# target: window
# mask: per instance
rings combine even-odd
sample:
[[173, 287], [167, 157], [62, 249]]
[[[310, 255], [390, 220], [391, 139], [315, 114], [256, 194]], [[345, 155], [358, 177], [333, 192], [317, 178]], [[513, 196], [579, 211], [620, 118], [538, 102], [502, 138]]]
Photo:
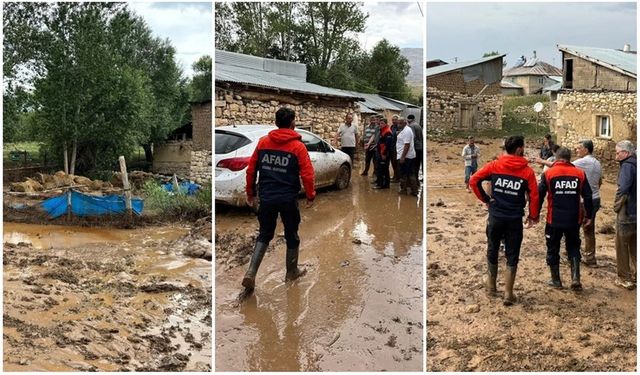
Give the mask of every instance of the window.
[[215, 130], [215, 155], [226, 154], [237, 150], [238, 149], [251, 143], [249, 139], [241, 135], [233, 133], [220, 130]]
[[563, 84], [563, 88], [570, 89], [574, 88], [573, 87], [573, 60], [571, 59], [568, 59], [564, 60], [564, 66], [563, 73], [564, 71]]
[[298, 132], [302, 136], [301, 140], [306, 147], [309, 152], [324, 152], [324, 146], [322, 140], [315, 136], [309, 133], [302, 131]]
[[544, 78], [538, 78], [538, 83], [540, 84], [544, 84]]
[[611, 124], [610, 117], [608, 116], [596, 116], [597, 135], [598, 137], [607, 138], [611, 138], [612, 131], [611, 130]]

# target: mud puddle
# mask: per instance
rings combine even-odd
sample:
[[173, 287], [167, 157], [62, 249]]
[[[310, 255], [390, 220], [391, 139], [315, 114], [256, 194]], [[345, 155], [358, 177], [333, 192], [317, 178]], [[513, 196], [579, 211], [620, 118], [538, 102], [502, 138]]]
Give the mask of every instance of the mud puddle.
[[[258, 225], [256, 216], [238, 209], [216, 215], [216, 371], [422, 371], [423, 302], [422, 297], [422, 205], [415, 197], [397, 195], [397, 184], [392, 184], [392, 189], [379, 191], [371, 189], [368, 177], [352, 176], [352, 185], [344, 191], [323, 191], [318, 196], [312, 209], [301, 208], [302, 221], [299, 234], [301, 239], [300, 262], [309, 272], [296, 282], [284, 283], [285, 244], [281, 237], [283, 229], [279, 223], [274, 239], [258, 273], [256, 291], [240, 305], [237, 298]], [[239, 252], [249, 255], [234, 257]]]
[[209, 371], [211, 361], [211, 262], [187, 257], [174, 249], [189, 229], [180, 227], [150, 227], [132, 231], [101, 228], [84, 228], [4, 223], [4, 337], [4, 369], [8, 371]]
[[[636, 292], [618, 288], [612, 283], [616, 275], [614, 234], [609, 230], [616, 220], [612, 209], [616, 183], [605, 182], [602, 187], [602, 207], [596, 218], [598, 268], [581, 267], [583, 291], [577, 294], [568, 288], [553, 290], [547, 287], [549, 272], [545, 262], [544, 228], [545, 204], [540, 224], [525, 231], [515, 288], [519, 302], [511, 308], [502, 306], [501, 299], [487, 296], [483, 288], [483, 277], [486, 270], [486, 241], [485, 230], [487, 211], [473, 195], [464, 189], [464, 168], [459, 156], [465, 141], [439, 143], [429, 142], [427, 225], [428, 252], [427, 257], [427, 371], [636, 371]], [[481, 166], [499, 152], [500, 140], [486, 141], [481, 147]], [[560, 268], [564, 285], [570, 284], [570, 268], [564, 250]], [[499, 266], [498, 291], [505, 291], [502, 276], [506, 259], [501, 255]], [[534, 167], [538, 175], [541, 168]]]

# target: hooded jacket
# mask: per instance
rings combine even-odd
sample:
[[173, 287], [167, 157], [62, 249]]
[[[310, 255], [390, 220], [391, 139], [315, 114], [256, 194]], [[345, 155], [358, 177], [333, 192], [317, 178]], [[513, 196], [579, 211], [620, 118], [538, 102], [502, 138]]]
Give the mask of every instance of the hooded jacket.
[[256, 196], [255, 184], [259, 179], [259, 196], [262, 203], [287, 203], [296, 200], [301, 188], [300, 179], [302, 179], [307, 199], [312, 201], [315, 197], [314, 180], [314, 170], [307, 149], [301, 141], [301, 135], [289, 128], [277, 128], [260, 139], [256, 148], [249, 161], [246, 177], [246, 196]]
[[392, 148], [393, 144], [392, 137], [392, 132], [389, 126], [385, 125], [384, 127], [380, 128], [380, 137], [377, 144], [377, 151], [380, 158], [385, 157], [384, 162], [388, 162], [393, 154], [391, 153], [393, 152]]
[[[539, 216], [539, 199], [537, 183], [534, 171], [529, 167], [526, 159], [520, 156], [506, 154], [501, 156], [496, 160], [489, 163], [472, 175], [469, 184], [478, 199], [486, 203], [490, 203], [489, 210], [490, 216], [500, 219], [518, 219], [523, 217], [526, 204], [526, 192], [529, 196], [529, 218], [537, 220]], [[491, 197], [486, 193], [482, 187], [482, 181], [491, 181]]]
[[541, 209], [544, 201], [545, 196], [548, 191], [547, 211], [546, 222], [553, 227], [562, 228], [578, 228], [583, 219], [582, 210], [580, 202], [581, 196], [584, 202], [584, 209], [586, 212], [586, 217], [592, 217], [593, 210], [592, 191], [585, 174], [584, 171], [570, 163], [562, 160], [557, 160], [553, 166], [543, 173], [538, 187], [540, 196], [539, 208]]
[[637, 208], [636, 203], [636, 172], [637, 158], [635, 154], [633, 154], [620, 162], [620, 168], [617, 185], [618, 185], [615, 197], [615, 201], [618, 202], [626, 195], [626, 204], [625, 202], [626, 214], [618, 211], [618, 221], [621, 223], [636, 223], [636, 212]]

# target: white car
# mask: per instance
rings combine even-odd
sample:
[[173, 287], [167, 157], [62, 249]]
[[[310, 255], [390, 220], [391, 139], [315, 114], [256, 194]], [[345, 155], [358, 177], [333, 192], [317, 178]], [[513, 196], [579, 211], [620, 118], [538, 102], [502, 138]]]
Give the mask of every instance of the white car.
[[[255, 149], [259, 139], [275, 129], [275, 125], [234, 125], [215, 128], [215, 201], [236, 206], [246, 206], [246, 172], [249, 160]], [[316, 188], [331, 186], [341, 189], [348, 187], [350, 180], [352, 167], [350, 157], [342, 151], [333, 148], [325, 141], [311, 132], [300, 129], [295, 129], [301, 136], [301, 140], [308, 150], [314, 171]]]

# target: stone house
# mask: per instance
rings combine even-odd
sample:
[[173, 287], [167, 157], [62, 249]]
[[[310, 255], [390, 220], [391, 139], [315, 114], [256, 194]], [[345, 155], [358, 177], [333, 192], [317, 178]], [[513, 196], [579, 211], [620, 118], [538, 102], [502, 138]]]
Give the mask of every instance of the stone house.
[[519, 85], [503, 79], [501, 82], [501, 91], [503, 96], [519, 96], [524, 95], [524, 91], [523, 87]]
[[153, 172], [162, 174], [171, 175], [175, 174], [180, 177], [185, 178], [200, 184], [211, 182], [212, 172], [212, 100], [191, 103], [192, 121], [175, 130], [169, 136], [165, 143], [154, 146]]
[[535, 51], [532, 59], [527, 60], [523, 58], [518, 65], [508, 69], [504, 72], [504, 81], [517, 85], [522, 87], [522, 95], [528, 95], [541, 93], [544, 88], [556, 84], [561, 81], [562, 74], [562, 70], [552, 65], [541, 60], [536, 57]]
[[637, 136], [636, 52], [630, 50], [628, 44], [623, 50], [613, 49], [558, 45], [563, 61], [563, 82], [555, 103], [556, 112], [552, 130], [556, 132], [559, 143], [572, 146], [581, 139], [593, 139], [595, 148], [594, 153], [604, 165], [613, 166], [609, 171], [616, 171], [615, 152], [615, 144], [621, 140], [628, 139], [635, 143]]
[[429, 130], [473, 129], [490, 128], [502, 128], [502, 113], [503, 103], [501, 87], [503, 60], [505, 55], [497, 55], [476, 60], [436, 66], [426, 69], [427, 93], [427, 120]]
[[340, 124], [344, 121], [345, 115], [349, 113], [358, 115], [359, 111], [358, 101], [363, 99], [355, 94], [306, 82], [306, 64], [264, 58], [231, 52], [215, 50], [215, 126], [254, 124], [274, 124], [275, 113], [279, 107], [286, 106], [296, 111], [296, 126], [313, 132], [326, 140], [332, 139]]

